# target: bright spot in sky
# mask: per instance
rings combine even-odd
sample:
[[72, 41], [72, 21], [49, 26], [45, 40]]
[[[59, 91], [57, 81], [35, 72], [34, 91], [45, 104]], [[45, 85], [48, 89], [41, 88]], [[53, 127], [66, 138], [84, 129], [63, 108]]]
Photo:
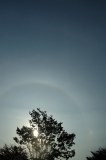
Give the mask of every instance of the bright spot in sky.
[[34, 129], [33, 133], [36, 138], [38, 135], [38, 130], [36, 129]]

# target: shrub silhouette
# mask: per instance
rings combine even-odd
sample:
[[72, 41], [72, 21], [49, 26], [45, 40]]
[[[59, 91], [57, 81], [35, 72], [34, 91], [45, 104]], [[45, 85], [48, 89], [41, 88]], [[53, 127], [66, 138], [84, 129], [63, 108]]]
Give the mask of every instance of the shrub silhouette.
[[0, 160], [28, 160], [28, 156], [25, 150], [19, 146], [10, 146], [10, 147], [6, 145], [2, 148], [0, 148]]
[[99, 150], [95, 152], [91, 152], [92, 154], [92, 156], [91, 157], [87, 157], [87, 160], [106, 160], [106, 148], [103, 148], [99, 149]]
[[[18, 144], [26, 146], [26, 147], [29, 152], [30, 158], [33, 160], [53, 160], [56, 158], [60, 159], [63, 158], [67, 160], [75, 155], [75, 151], [71, 149], [74, 143], [75, 133], [69, 134], [63, 129], [61, 121], [59, 124], [53, 117], [54, 116], [48, 116], [46, 111], [41, 111], [41, 110], [37, 108], [37, 111], [33, 110], [33, 111], [28, 114], [30, 114], [32, 119], [29, 121], [30, 125], [30, 127], [23, 126], [20, 130], [17, 126], [16, 134], [17, 133], [19, 137], [14, 137], [14, 139]], [[38, 135], [36, 136], [35, 137], [33, 133], [35, 129], [36, 130], [38, 131]]]

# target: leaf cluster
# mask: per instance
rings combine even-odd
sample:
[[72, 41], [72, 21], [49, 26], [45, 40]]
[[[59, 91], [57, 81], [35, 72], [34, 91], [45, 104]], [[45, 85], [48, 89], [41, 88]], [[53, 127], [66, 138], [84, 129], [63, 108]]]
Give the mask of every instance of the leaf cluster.
[[10, 146], [10, 147], [6, 145], [2, 148], [0, 148], [0, 160], [28, 160], [28, 156], [26, 152], [22, 147], [18, 146]]
[[[16, 136], [14, 139], [17, 143], [22, 145], [26, 145], [29, 151], [30, 157], [32, 157], [32, 159], [34, 159], [39, 160], [37, 159], [44, 160], [54, 160], [55, 158], [62, 159], [60, 158], [64, 158], [67, 160], [75, 155], [75, 151], [70, 149], [74, 143], [75, 134], [69, 134], [63, 129], [61, 121], [59, 124], [55, 119], [54, 119], [52, 115], [48, 116], [46, 111], [41, 111], [38, 107], [36, 112], [34, 109], [33, 111], [28, 114], [30, 114], [32, 119], [29, 122], [31, 127], [27, 127], [23, 126], [20, 130], [17, 126], [17, 130], [16, 131], [19, 137], [17, 138]], [[33, 133], [34, 129], [37, 129], [38, 131], [38, 136], [36, 137], [34, 137]]]
[[100, 148], [99, 150], [95, 152], [91, 152], [92, 154], [92, 156], [91, 157], [87, 157], [87, 160], [106, 160], [106, 148]]

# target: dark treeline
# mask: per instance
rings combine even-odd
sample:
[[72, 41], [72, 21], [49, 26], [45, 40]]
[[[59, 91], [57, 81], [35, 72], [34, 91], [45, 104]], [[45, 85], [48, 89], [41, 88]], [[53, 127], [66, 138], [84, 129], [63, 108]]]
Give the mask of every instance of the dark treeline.
[[[61, 122], [59, 123], [54, 119], [52, 115], [48, 116], [46, 111], [41, 111], [38, 107], [36, 112], [34, 109], [33, 111], [29, 113], [31, 117], [31, 119], [29, 122], [31, 127], [23, 126], [21, 129], [17, 127], [16, 134], [17, 132], [18, 137], [13, 138], [17, 144], [18, 145], [13, 145], [9, 146], [5, 145], [4, 147], [0, 148], [0, 160], [52, 160], [59, 159], [59, 160], [63, 159], [67, 160], [75, 156], [75, 150], [73, 149], [72, 148], [75, 143], [74, 142], [75, 134], [73, 133], [67, 133], [64, 129]], [[86, 157], [87, 160], [106, 160], [106, 149], [102, 148], [95, 152], [90, 152], [92, 153], [92, 157]]]

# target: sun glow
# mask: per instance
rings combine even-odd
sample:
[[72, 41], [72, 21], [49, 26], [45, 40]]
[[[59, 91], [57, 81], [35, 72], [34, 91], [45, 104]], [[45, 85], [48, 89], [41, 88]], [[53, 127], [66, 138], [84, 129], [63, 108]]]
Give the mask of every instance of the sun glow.
[[38, 130], [36, 129], [34, 129], [33, 134], [36, 138], [38, 135]]

